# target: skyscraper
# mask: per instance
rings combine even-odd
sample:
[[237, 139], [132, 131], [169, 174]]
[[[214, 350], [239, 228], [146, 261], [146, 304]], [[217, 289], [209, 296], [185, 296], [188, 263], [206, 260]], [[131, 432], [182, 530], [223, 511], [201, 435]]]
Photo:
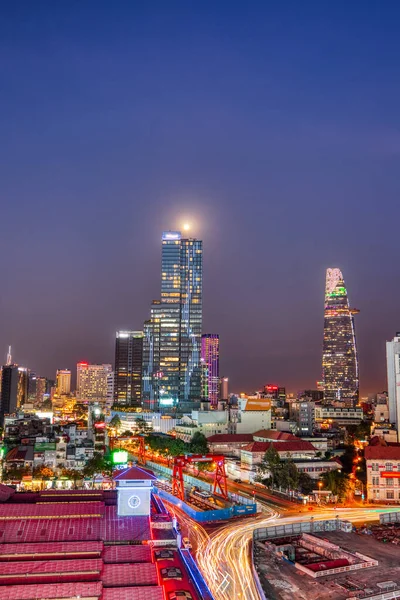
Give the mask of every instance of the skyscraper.
[[70, 394], [71, 390], [71, 371], [67, 369], [58, 369], [56, 376], [56, 392], [58, 396], [66, 395]]
[[89, 364], [86, 362], [81, 362], [77, 364], [77, 399], [85, 401], [90, 401], [105, 402], [107, 398], [107, 377], [112, 371], [112, 366], [109, 364]]
[[359, 313], [358, 309], [350, 309], [347, 292], [341, 271], [337, 268], [329, 268], [326, 277], [324, 323], [323, 354], [323, 365], [324, 397], [325, 401], [345, 399], [351, 399], [355, 404], [358, 400], [359, 390], [359, 381], [358, 360], [354, 322], [354, 314]]
[[392, 341], [386, 341], [387, 368], [388, 396], [389, 415], [389, 419], [391, 423], [395, 424], [398, 434], [398, 441], [400, 438], [399, 436], [400, 432], [400, 332], [397, 332]]
[[201, 357], [206, 366], [206, 379], [207, 391], [205, 395], [204, 395], [214, 407], [218, 405], [219, 395], [219, 338], [218, 334], [204, 334], [202, 337], [202, 344]]
[[114, 386], [114, 403], [131, 407], [141, 407], [142, 370], [143, 354], [143, 331], [117, 331], [116, 336], [115, 361]]
[[202, 241], [195, 239], [183, 239], [180, 232], [167, 231], [162, 234], [162, 255], [161, 300], [152, 302], [150, 318], [144, 325], [143, 399], [147, 408], [155, 408], [159, 406], [174, 406], [178, 403], [189, 402], [199, 402], [201, 395], [201, 366], [202, 300]]
[[27, 369], [14, 364], [11, 364], [3, 366], [2, 371], [1, 396], [0, 415], [0, 421], [2, 425], [4, 422], [4, 415], [13, 413], [21, 406], [26, 403], [27, 399], [28, 383], [28, 376]]

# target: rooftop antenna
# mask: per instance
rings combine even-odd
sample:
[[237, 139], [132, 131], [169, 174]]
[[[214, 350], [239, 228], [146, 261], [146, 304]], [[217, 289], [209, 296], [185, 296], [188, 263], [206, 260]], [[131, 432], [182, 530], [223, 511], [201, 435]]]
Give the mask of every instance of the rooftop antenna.
[[12, 359], [11, 348], [11, 344], [8, 348], [7, 359], [6, 364], [7, 366], [12, 364]]

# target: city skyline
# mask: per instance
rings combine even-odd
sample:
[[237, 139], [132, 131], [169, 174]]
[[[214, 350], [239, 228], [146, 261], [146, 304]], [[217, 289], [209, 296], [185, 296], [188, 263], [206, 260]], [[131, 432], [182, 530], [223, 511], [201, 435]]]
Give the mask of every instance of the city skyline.
[[23, 10], [8, 3], [1, 19], [0, 51], [6, 56], [2, 77], [6, 93], [0, 118], [2, 138], [0, 167], [2, 185], [1, 254], [8, 262], [1, 298], [0, 347], [12, 344], [15, 361], [53, 379], [56, 369], [84, 359], [94, 363], [112, 362], [114, 333], [120, 329], [141, 330], [152, 298], [158, 298], [159, 231], [179, 229], [183, 222], [192, 222], [191, 235], [204, 240], [204, 331], [218, 331], [221, 341], [221, 371], [230, 376], [232, 389], [247, 390], [271, 380], [290, 389], [308, 387], [320, 377], [322, 322], [321, 301], [325, 268], [337, 264], [351, 284], [351, 302], [362, 310], [357, 320], [361, 394], [386, 387], [385, 344], [399, 328], [397, 265], [399, 118], [400, 87], [397, 60], [400, 43], [396, 26], [400, 5], [385, 11], [365, 10], [361, 20], [358, 7], [335, 2], [323, 10], [318, 2], [310, 5], [234, 7], [219, 3], [196, 10], [157, 3], [157, 8], [127, 3], [118, 11], [102, 2], [93, 12], [81, 2], [73, 6], [44, 2], [39, 8], [25, 3]]

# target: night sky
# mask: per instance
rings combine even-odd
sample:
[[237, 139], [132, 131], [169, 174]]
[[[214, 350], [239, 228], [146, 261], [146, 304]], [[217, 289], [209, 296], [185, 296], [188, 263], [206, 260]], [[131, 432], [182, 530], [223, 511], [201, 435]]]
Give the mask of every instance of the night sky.
[[268, 2], [62, 1], [21, 1], [0, 3], [0, 247], [2, 259], [0, 298], [0, 355], [4, 361], [8, 344], [12, 344], [15, 361], [51, 378], [57, 368], [73, 368], [78, 360], [113, 362], [115, 329], [141, 329], [153, 299], [160, 296], [161, 230], [178, 228], [185, 221], [193, 222], [192, 234], [204, 240], [204, 332], [221, 334], [221, 374], [230, 376], [233, 391], [253, 391], [268, 382], [286, 386], [290, 391], [314, 386], [321, 373], [325, 268], [341, 267], [353, 306], [362, 310], [356, 321], [360, 361], [361, 393], [385, 389], [385, 342], [400, 329], [399, 225], [400, 159], [400, 6], [399, 2], [298, 1]]

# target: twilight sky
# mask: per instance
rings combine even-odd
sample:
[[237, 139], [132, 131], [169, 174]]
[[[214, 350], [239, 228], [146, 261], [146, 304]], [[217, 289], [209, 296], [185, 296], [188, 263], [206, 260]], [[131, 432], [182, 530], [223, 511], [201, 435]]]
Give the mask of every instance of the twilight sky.
[[2, 2], [0, 6], [0, 250], [3, 258], [0, 297], [0, 355], [4, 361], [8, 344], [12, 344], [16, 361], [52, 378], [57, 368], [75, 368], [76, 361], [113, 362], [115, 329], [140, 329], [160, 288], [161, 232], [188, 220], [195, 224], [192, 234], [204, 239], [204, 331], [221, 335], [221, 369], [232, 381], [232, 391], [251, 391], [270, 381], [294, 390], [311, 386], [320, 378], [325, 268], [337, 266], [342, 269], [352, 305], [362, 310], [356, 321], [360, 361], [362, 393], [385, 388], [385, 343], [400, 327], [399, 227], [400, 157], [400, 4], [394, 0], [382, 3], [353, 1], [211, 2], [65, 0]]

